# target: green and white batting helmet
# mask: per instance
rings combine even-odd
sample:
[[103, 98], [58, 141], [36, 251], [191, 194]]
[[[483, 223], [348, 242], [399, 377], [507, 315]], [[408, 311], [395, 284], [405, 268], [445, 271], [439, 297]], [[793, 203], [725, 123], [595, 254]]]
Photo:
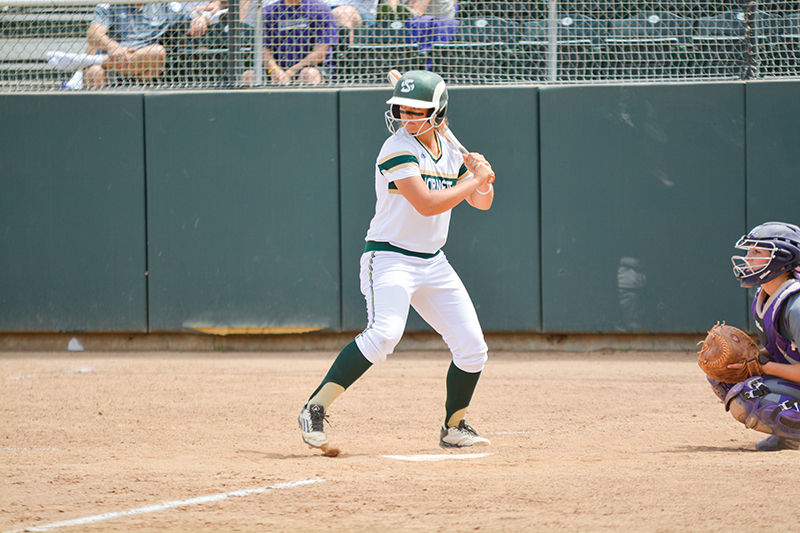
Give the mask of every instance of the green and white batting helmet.
[[393, 96], [385, 103], [390, 104], [390, 108], [385, 114], [388, 127], [391, 133], [395, 132], [400, 120], [399, 107], [406, 106], [432, 110], [429, 116], [421, 120], [430, 120], [432, 127], [440, 126], [445, 119], [448, 100], [448, 95], [445, 82], [439, 75], [429, 71], [416, 70], [407, 72], [398, 80], [394, 87]]

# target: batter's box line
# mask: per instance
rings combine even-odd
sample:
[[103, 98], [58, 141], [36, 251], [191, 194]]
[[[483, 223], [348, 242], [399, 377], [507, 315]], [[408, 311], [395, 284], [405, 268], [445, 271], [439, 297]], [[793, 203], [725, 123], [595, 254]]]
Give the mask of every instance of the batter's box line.
[[507, 430], [494, 432], [490, 432], [487, 434], [496, 435], [527, 435], [532, 434], [551, 433], [555, 433], [559, 430], [545, 429], [534, 429], [532, 430]]
[[291, 488], [325, 482], [321, 477], [302, 480], [283, 482], [267, 486], [215, 494], [184, 500], [163, 502], [158, 504], [121, 511], [107, 513], [36, 526], [32, 526], [21, 529], [5, 531], [7, 533], [40, 532], [49, 531], [53, 529], [89, 524], [122, 517], [156, 512], [175, 508], [214, 502], [234, 497], [241, 497], [265, 493], [270, 491]]

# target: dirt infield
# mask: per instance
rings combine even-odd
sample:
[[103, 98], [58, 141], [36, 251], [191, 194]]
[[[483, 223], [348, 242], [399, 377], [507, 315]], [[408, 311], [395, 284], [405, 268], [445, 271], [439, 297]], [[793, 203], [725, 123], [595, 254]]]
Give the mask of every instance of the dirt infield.
[[328, 368], [334, 352], [266, 354], [80, 353], [56, 355], [42, 353], [0, 354], [2, 405], [0, 412], [0, 532], [39, 527], [45, 531], [425, 531], [726, 531], [752, 531], [755, 509], [771, 531], [796, 531], [800, 451], [754, 452], [753, 445], [762, 435], [745, 429], [726, 414], [706, 383], [691, 352], [493, 353], [476, 392], [467, 420], [492, 441], [492, 447], [449, 452], [438, 448], [438, 426], [443, 418], [444, 380], [449, 361], [446, 351], [398, 353], [369, 372], [332, 406], [328, 432], [332, 443], [343, 451], [338, 458], [326, 458], [302, 444], [295, 420], [300, 406]]

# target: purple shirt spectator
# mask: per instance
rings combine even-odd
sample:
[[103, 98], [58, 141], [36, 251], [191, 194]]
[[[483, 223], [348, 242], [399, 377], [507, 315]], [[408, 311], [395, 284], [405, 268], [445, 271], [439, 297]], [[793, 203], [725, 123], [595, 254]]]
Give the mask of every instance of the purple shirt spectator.
[[[302, 0], [296, 5], [287, 5], [284, 0], [279, 0], [264, 7], [264, 45], [272, 52], [277, 63], [284, 69], [292, 66], [308, 55], [316, 45], [323, 43], [331, 45], [338, 44], [338, 31], [330, 7], [320, 0]], [[333, 69], [333, 45], [327, 50], [326, 58], [320, 66], [329, 69]]]

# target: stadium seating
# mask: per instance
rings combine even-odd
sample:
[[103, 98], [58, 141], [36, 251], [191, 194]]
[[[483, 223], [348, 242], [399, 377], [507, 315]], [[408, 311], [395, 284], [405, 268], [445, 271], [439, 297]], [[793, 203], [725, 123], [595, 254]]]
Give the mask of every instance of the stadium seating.
[[[767, 0], [756, 4], [761, 11], [743, 11], [745, 4], [731, 0], [660, 0], [656, 3], [639, 0], [612, 3], [593, 0], [559, 0], [554, 39], [551, 43], [548, 0], [460, 0], [456, 19], [404, 16], [391, 12], [373, 25], [356, 28], [351, 37], [350, 29], [342, 29], [334, 52], [337, 66], [332, 79], [335, 85], [384, 84], [387, 70], [434, 69], [449, 82], [458, 84], [720, 79], [800, 77], [800, 0]], [[95, 6], [40, 2], [29, 6], [7, 6], [0, 11], [0, 86], [19, 90], [54, 90], [72, 74], [49, 67], [44, 56], [49, 51], [81, 53], [87, 52], [86, 32]], [[240, 26], [238, 51], [233, 58], [229, 52], [228, 22], [223, 18], [201, 38], [187, 38], [184, 32], [165, 41], [168, 52], [166, 70], [153, 87], [225, 87], [237, 85], [238, 74], [254, 66], [259, 52], [252, 26]], [[555, 63], [549, 63], [551, 50], [555, 50]]]
[[646, 79], [682, 79], [689, 75], [690, 56], [687, 52], [687, 46], [691, 43], [692, 33], [692, 20], [683, 18], [671, 13], [657, 12], [645, 12], [629, 18], [609, 21], [608, 34], [605, 40], [605, 56], [609, 59], [606, 74], [609, 79], [629, 80]]
[[423, 68], [423, 58], [420, 54], [418, 45], [411, 43], [407, 26], [402, 21], [381, 21], [372, 26], [363, 26], [355, 29], [353, 43], [349, 43], [349, 29], [341, 31], [335, 59], [337, 67], [336, 81], [351, 84], [378, 84], [385, 83], [387, 71], [395, 68], [403, 71]]
[[[606, 36], [606, 22], [598, 20], [579, 14], [561, 16], [557, 23], [555, 47], [557, 52], [556, 79], [562, 81], [599, 80], [604, 78], [604, 68], [602, 47]], [[530, 21], [523, 25], [522, 36], [515, 46], [515, 71], [520, 77], [525, 73], [532, 73], [537, 80], [551, 80], [547, 68], [547, 58], [550, 45], [549, 20]]]
[[519, 39], [520, 29], [518, 23], [496, 17], [462, 18], [453, 37], [449, 42], [435, 42], [429, 53], [431, 68], [450, 83], [476, 84], [501, 82], [510, 80], [509, 61], [509, 51]]
[[757, 39], [758, 76], [765, 77], [800, 75], [800, 62], [798, 58], [800, 38], [800, 13], [784, 17], [761, 12], [757, 12], [754, 25]]
[[713, 16], [702, 17], [696, 21], [692, 43], [695, 54], [694, 71], [725, 78], [741, 78], [745, 67], [744, 13], [740, 11], [729, 11]]
[[[221, 84], [231, 85], [235, 83], [230, 77], [230, 64], [228, 60], [228, 30], [227, 15], [222, 15], [218, 23], [211, 25], [203, 36], [195, 37], [188, 37], [183, 29], [169, 32], [163, 43], [168, 51], [165, 71], [161, 78], [163, 83], [168, 83], [175, 87], [210, 87]], [[245, 25], [241, 25], [239, 37], [239, 76], [244, 68], [252, 68], [253, 58], [253, 36], [252, 29]]]
[[86, 51], [86, 30], [91, 19], [94, 6], [61, 8], [49, 6], [32, 8], [7, 8], [0, 12], [0, 90], [6, 86], [17, 86], [22, 79], [27, 87], [58, 87], [64, 77], [64, 73], [53, 70], [46, 62], [44, 53], [48, 50], [59, 50], [67, 52], [82, 53]]
[[474, 0], [459, 0], [458, 18], [467, 18], [496, 17], [511, 20], [519, 23], [546, 18], [548, 10], [548, 0], [502, 0], [496, 1]]

